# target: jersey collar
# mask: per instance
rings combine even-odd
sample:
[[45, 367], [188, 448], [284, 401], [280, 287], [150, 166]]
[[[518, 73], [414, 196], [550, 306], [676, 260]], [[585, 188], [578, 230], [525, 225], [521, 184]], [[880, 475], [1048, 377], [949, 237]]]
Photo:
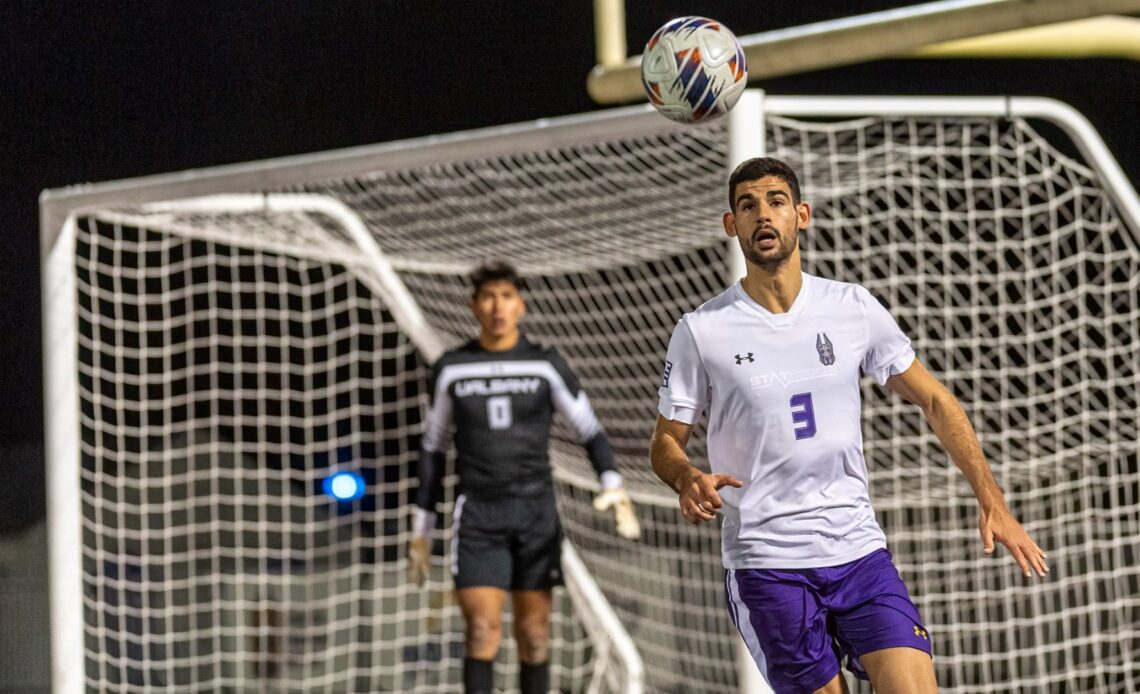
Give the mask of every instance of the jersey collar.
[[508, 350], [500, 351], [491, 351], [484, 348], [477, 337], [471, 341], [475, 351], [482, 354], [495, 355], [511, 355], [529, 350], [531, 346], [524, 333], [520, 330], [519, 338], [515, 345]]
[[811, 292], [812, 276], [806, 273], [801, 273], [802, 279], [801, 287], [789, 310], [785, 313], [775, 314], [758, 303], [743, 289], [742, 280], [737, 282], [733, 287], [735, 301], [747, 310], [757, 314], [774, 327], [785, 327], [793, 324], [808, 302], [808, 296]]

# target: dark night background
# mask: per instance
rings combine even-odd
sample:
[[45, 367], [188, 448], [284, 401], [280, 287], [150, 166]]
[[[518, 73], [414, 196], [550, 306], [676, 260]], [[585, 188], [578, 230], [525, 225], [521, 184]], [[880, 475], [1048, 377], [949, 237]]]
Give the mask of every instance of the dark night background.
[[[28, 528], [44, 518], [38, 196], [43, 189], [362, 145], [602, 109], [588, 98], [584, 80], [594, 61], [592, 1], [386, 1], [295, 4], [276, 2], [154, 2], [0, 2], [0, 176], [0, 232], [3, 243], [0, 430], [0, 535]], [[887, 60], [772, 80], [762, 85], [772, 94], [1001, 94], [1050, 96], [1077, 106], [1100, 131], [1134, 183], [1140, 175], [1140, 149], [1133, 132], [1140, 113], [1140, 63], [1119, 59], [1033, 60]], [[718, 18], [741, 35], [912, 4], [871, 0], [799, 3], [629, 0], [626, 7], [629, 51], [637, 55], [654, 28], [676, 15], [697, 14]]]
[[[4, 278], [0, 285], [4, 322], [0, 335], [0, 457], [0, 533], [42, 519], [43, 425], [37, 198], [42, 189], [319, 151], [596, 110], [585, 89], [585, 77], [594, 63], [592, 2], [404, 2], [378, 1], [299, 4], [218, 2], [48, 3], [21, 2], [0, 4], [0, 28], [7, 63], [0, 69], [0, 193]], [[1140, 114], [1140, 64], [1118, 59], [1034, 60], [888, 60], [777, 79], [762, 85], [772, 94], [1005, 94], [1052, 96], [1077, 106], [1100, 131], [1134, 182], [1140, 174], [1140, 149], [1132, 132]], [[627, 35], [631, 53], [640, 53], [645, 38], [666, 19], [685, 14], [712, 15], [741, 35], [911, 4], [867, 0], [800, 4], [640, 0], [627, 3]]]

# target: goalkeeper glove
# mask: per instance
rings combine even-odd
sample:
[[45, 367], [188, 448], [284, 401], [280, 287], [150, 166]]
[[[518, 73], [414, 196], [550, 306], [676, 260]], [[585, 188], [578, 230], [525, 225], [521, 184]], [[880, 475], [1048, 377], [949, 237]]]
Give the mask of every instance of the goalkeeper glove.
[[408, 578], [421, 588], [424, 584], [430, 569], [431, 547], [430, 533], [435, 524], [436, 513], [416, 507], [413, 523], [413, 534], [408, 547]]
[[636, 515], [633, 503], [626, 492], [621, 488], [605, 489], [594, 498], [593, 505], [596, 510], [603, 511], [614, 508], [617, 534], [623, 538], [633, 540], [639, 539], [641, 534], [640, 525]]
[[429, 570], [431, 540], [427, 537], [413, 537], [410, 541], [408, 547], [408, 578], [419, 587], [424, 586]]

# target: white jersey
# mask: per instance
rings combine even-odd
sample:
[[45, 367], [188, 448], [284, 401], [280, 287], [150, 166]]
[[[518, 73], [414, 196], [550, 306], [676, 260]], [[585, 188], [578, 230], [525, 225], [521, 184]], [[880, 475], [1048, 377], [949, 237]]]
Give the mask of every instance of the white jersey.
[[731, 474], [744, 483], [742, 488], [723, 487], [722, 557], [726, 569], [831, 567], [860, 558], [887, 544], [871, 508], [866, 463], [862, 451], [860, 373], [868, 374], [882, 384], [892, 375], [905, 371], [916, 358], [909, 340], [878, 301], [863, 287], [804, 274], [801, 290], [788, 313], [772, 314], [747, 295], [739, 283], [680, 319], [668, 347], [658, 411], [667, 419], [693, 424], [708, 410], [708, 456], [712, 472]]

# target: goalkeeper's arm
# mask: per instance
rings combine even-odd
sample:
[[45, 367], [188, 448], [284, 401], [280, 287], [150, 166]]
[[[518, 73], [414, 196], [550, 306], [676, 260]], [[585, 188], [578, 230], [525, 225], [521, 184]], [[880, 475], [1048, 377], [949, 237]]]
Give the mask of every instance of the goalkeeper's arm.
[[425, 449], [421, 453], [419, 465], [419, 487], [417, 491], [417, 500], [413, 522], [413, 531], [408, 550], [408, 568], [409, 578], [418, 585], [422, 586], [428, 574], [431, 551], [431, 532], [434, 528], [437, 516], [435, 509], [442, 496], [442, 475], [445, 459], [444, 453], [439, 451], [430, 451]]
[[[412, 535], [408, 549], [408, 571], [410, 579], [418, 585], [422, 586], [428, 574], [431, 552], [431, 531], [435, 528], [437, 504], [442, 500], [443, 487], [442, 482], [445, 459], [445, 452], [452, 425], [452, 404], [447, 392], [440, 387], [434, 394], [432, 406], [428, 414], [427, 427], [421, 443], [421, 453], [418, 471], [418, 485]], [[433, 382], [438, 383], [438, 361], [433, 371]]]
[[640, 539], [640, 525], [632, 502], [623, 487], [623, 478], [614, 466], [612, 449], [604, 432], [599, 430], [584, 445], [591, 463], [598, 474], [602, 490], [594, 499], [593, 506], [600, 511], [614, 509], [617, 533], [625, 539]]
[[617, 533], [628, 540], [640, 538], [640, 528], [632, 502], [623, 488], [623, 480], [615, 465], [611, 445], [593, 409], [585, 392], [571, 369], [556, 351], [552, 350], [550, 354], [551, 363], [561, 377], [561, 383], [552, 383], [552, 399], [556, 410], [563, 415], [584, 447], [591, 463], [600, 480], [602, 491], [594, 499], [594, 507], [601, 511], [614, 509]]

